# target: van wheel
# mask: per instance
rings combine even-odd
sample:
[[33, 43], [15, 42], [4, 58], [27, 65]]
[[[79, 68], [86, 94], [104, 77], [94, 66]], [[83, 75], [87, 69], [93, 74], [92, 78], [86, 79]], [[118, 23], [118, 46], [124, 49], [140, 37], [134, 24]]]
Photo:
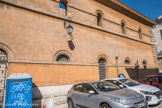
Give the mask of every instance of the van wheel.
[[100, 108], [111, 108], [108, 104], [104, 103], [105, 104], [100, 105]]
[[68, 105], [68, 108], [74, 108], [74, 105], [72, 99], [68, 99], [68, 103], [67, 101]]

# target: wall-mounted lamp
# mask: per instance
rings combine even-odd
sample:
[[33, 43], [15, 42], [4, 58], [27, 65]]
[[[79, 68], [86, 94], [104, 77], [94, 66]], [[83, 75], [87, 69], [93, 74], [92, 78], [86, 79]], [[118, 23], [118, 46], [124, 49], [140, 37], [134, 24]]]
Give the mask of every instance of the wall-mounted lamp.
[[[64, 28], [66, 28], [66, 30], [67, 34], [72, 35], [73, 29], [74, 28], [70, 25], [71, 19], [71, 17], [67, 18], [69, 19], [64, 20]], [[69, 25], [67, 27], [67, 23], [68, 21]]]

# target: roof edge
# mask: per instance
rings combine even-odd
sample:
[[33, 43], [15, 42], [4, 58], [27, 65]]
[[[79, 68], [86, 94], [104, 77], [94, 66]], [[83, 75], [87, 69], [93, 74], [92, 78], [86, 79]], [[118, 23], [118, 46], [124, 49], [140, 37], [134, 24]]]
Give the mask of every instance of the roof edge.
[[139, 12], [130, 7], [123, 3], [118, 0], [93, 0], [100, 3], [117, 11], [133, 19], [135, 19], [135, 20], [140, 22], [151, 27], [154, 25], [156, 25], [156, 22], [149, 18], [145, 16]]
[[153, 25], [157, 24], [156, 23], [156, 22], [149, 18], [145, 16], [139, 12], [137, 11], [125, 4], [120, 1], [116, 0], [111, 0], [111, 1], [120, 6], [135, 14], [144, 19], [151, 23]]

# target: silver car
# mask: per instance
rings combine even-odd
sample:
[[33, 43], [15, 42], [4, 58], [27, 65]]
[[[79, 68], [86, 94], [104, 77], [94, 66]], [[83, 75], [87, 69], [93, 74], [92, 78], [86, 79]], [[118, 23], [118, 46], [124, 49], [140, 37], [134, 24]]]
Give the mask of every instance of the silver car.
[[67, 98], [68, 108], [82, 107], [85, 108], [148, 108], [147, 102], [146, 101], [142, 95], [136, 92], [125, 88], [123, 89], [121, 89], [117, 86], [111, 83], [102, 81], [98, 81], [100, 82], [93, 82], [81, 83], [73, 86], [69, 92], [68, 93]]

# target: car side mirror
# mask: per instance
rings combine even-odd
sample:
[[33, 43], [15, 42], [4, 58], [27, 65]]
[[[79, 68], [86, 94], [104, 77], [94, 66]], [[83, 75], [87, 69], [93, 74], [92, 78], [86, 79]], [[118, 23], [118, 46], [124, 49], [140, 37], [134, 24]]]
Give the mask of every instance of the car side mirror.
[[124, 87], [121, 83], [119, 86], [120, 88], [124, 88]]
[[94, 90], [90, 90], [89, 93], [90, 94], [96, 94]]

